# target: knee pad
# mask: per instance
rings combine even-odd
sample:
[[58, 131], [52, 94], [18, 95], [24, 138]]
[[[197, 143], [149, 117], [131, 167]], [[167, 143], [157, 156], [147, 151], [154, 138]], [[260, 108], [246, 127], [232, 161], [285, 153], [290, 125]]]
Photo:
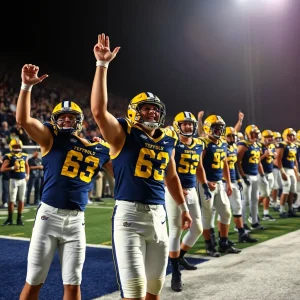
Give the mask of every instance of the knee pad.
[[223, 224], [230, 224], [231, 218], [231, 211], [229, 210], [227, 210], [223, 212], [222, 215], [220, 213], [220, 222]]
[[147, 293], [149, 293], [153, 295], [158, 295], [160, 294], [163, 287], [165, 281], [165, 277], [160, 277], [159, 279], [155, 280], [148, 280], [147, 283]]
[[146, 279], [141, 277], [142, 278], [134, 278], [128, 279], [125, 285], [123, 283], [122, 286], [122, 291], [123, 293], [122, 298], [141, 298], [146, 296]]

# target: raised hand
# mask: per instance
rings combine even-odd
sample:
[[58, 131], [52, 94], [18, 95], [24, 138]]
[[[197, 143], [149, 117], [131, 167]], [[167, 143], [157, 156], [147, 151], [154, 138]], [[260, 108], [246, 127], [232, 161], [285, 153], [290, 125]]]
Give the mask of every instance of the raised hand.
[[243, 121], [244, 117], [244, 113], [243, 113], [240, 111], [239, 110], [238, 117], [239, 121]]
[[198, 114], [198, 120], [202, 120], [202, 119], [204, 115], [204, 111], [199, 111]]
[[23, 84], [24, 83], [30, 85], [34, 85], [42, 81], [46, 78], [49, 76], [47, 74], [41, 75], [43, 76], [38, 77], [39, 67], [35, 65], [29, 64], [25, 64], [22, 69], [21, 76]]
[[120, 48], [121, 47], [117, 47], [111, 52], [110, 48], [110, 44], [109, 37], [103, 33], [98, 35], [98, 42], [94, 47], [94, 49], [93, 49], [96, 60], [105, 61], [105, 62], [109, 62], [113, 60], [117, 54]]

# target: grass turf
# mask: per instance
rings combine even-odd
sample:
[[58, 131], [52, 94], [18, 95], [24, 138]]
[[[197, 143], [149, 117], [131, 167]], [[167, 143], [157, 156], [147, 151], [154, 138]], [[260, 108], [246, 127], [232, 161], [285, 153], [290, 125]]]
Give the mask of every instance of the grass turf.
[[[111, 218], [113, 210], [114, 200], [112, 199], [105, 199], [104, 202], [97, 202], [87, 206], [85, 217], [86, 229], [87, 243], [99, 245], [111, 245]], [[254, 231], [250, 234], [254, 237], [259, 239], [258, 243], [277, 237], [296, 230], [300, 229], [300, 217], [281, 219], [280, 220], [278, 212], [272, 212], [272, 208], [270, 212], [277, 220], [273, 222], [269, 221], [261, 221], [260, 223], [265, 226], [268, 230], [260, 231]], [[13, 225], [4, 227], [0, 225], [0, 235], [4, 235], [16, 237], [30, 238], [36, 212], [36, 206], [32, 206], [24, 208], [23, 219], [25, 226], [19, 226]], [[205, 246], [203, 237], [200, 237], [194, 247], [188, 252], [192, 254], [205, 254]], [[232, 221], [229, 234], [229, 239], [235, 242], [238, 242], [238, 234], [233, 230], [234, 226]], [[7, 217], [7, 209], [0, 209], [0, 223], [3, 223]], [[236, 247], [240, 249], [257, 244], [241, 243], [237, 243]], [[16, 221], [16, 211], [15, 209], [14, 218], [14, 224]]]

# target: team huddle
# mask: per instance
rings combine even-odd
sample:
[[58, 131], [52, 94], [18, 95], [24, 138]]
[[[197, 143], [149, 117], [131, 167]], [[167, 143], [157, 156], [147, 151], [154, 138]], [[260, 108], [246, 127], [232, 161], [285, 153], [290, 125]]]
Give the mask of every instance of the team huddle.
[[[22, 85], [17, 105], [16, 120], [41, 147], [44, 169], [44, 182], [41, 203], [37, 211], [29, 249], [26, 282], [19, 299], [38, 299], [40, 289], [46, 279], [56, 248], [60, 256], [64, 289], [64, 299], [81, 299], [80, 287], [86, 247], [84, 213], [93, 176], [102, 168], [113, 174], [115, 181], [115, 205], [112, 216], [112, 249], [119, 289], [123, 299], [159, 299], [165, 280], [168, 260], [172, 265], [171, 289], [179, 293], [182, 289], [180, 266], [188, 270], [198, 269], [183, 257], [202, 235], [205, 241], [207, 254], [218, 258], [222, 253], [237, 254], [241, 252], [227, 236], [232, 217], [239, 235], [239, 242], [254, 243], [258, 241], [249, 235], [250, 230], [266, 230], [259, 222], [258, 205], [263, 202], [263, 220], [274, 220], [268, 211], [270, 205], [277, 209], [277, 192], [282, 189], [279, 208], [281, 218], [294, 217], [293, 202], [299, 180], [298, 165], [299, 148], [296, 144], [296, 132], [290, 128], [285, 130], [282, 136], [269, 130], [260, 131], [255, 125], [248, 125], [242, 138], [239, 132], [242, 124], [243, 114], [239, 113], [239, 121], [235, 127], [227, 127], [221, 116], [211, 115], [202, 122], [203, 112], [199, 112], [198, 119], [190, 112], [182, 111], [175, 116], [172, 126], [165, 127], [166, 105], [154, 94], [147, 92], [140, 93], [130, 101], [126, 117], [117, 119], [107, 111], [107, 72], [109, 64], [117, 55], [119, 47], [111, 51], [108, 37], [101, 33], [95, 46], [96, 69], [91, 96], [91, 110], [104, 138], [92, 142], [77, 136], [82, 127], [83, 115], [79, 106], [69, 100], [59, 103], [52, 112], [51, 122], [43, 124], [30, 116], [31, 88], [49, 75], [38, 76], [39, 67], [29, 64], [23, 66], [22, 73]], [[16, 168], [14, 156], [21, 157], [21, 147], [12, 147], [12, 153], [7, 158], [4, 171], [12, 171]], [[20, 178], [23, 182], [28, 173], [24, 156], [24, 177]], [[216, 238], [214, 227], [216, 217], [218, 226], [218, 237]], [[18, 224], [22, 225], [21, 215], [18, 215]], [[13, 221], [10, 214], [6, 226]], [[285, 212], [286, 201], [290, 210]], [[187, 231], [182, 239], [183, 230]]]

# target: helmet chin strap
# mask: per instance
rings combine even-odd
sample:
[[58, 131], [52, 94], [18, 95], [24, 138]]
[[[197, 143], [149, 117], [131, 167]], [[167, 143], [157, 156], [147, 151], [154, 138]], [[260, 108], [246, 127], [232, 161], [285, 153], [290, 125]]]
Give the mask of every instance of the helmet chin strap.
[[154, 130], [158, 128], [159, 128], [159, 126], [158, 122], [142, 122], [141, 125], [146, 129], [150, 130]]

